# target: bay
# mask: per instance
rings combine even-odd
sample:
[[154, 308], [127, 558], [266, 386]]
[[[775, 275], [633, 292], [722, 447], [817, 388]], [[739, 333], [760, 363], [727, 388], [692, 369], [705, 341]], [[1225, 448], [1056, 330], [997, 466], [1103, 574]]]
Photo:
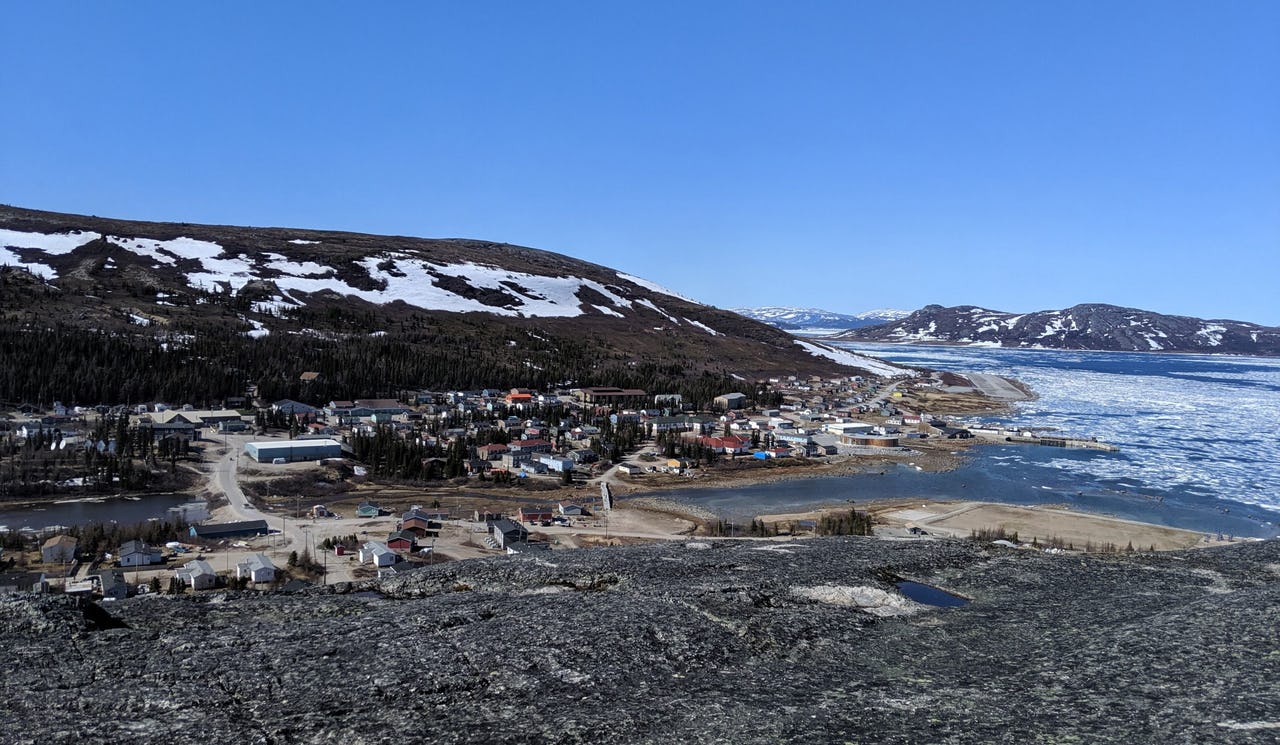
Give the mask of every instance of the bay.
[[135, 524], [153, 519], [171, 519], [175, 516], [193, 523], [208, 516], [204, 501], [195, 500], [189, 495], [162, 494], [141, 496], [136, 498], [114, 497], [75, 499], [14, 508], [0, 507], [0, 530], [33, 530], [39, 532], [54, 526], [79, 526], [97, 523]]
[[730, 519], [747, 518], [765, 512], [885, 498], [972, 499], [1021, 504], [1060, 504], [1076, 509], [1211, 533], [1264, 537], [1275, 536], [1280, 515], [1280, 440], [1275, 431], [1280, 417], [1280, 359], [1250, 357], [860, 344], [838, 345], [900, 364], [1013, 377], [1029, 385], [1039, 397], [1019, 404], [1008, 414], [968, 418], [971, 423], [996, 423], [1018, 427], [1052, 427], [1065, 434], [1091, 437], [1120, 446], [1118, 454], [1011, 444], [972, 448], [968, 463], [952, 472], [933, 474], [900, 465], [870, 474], [780, 482], [746, 487], [678, 490], [662, 496], [698, 505]]

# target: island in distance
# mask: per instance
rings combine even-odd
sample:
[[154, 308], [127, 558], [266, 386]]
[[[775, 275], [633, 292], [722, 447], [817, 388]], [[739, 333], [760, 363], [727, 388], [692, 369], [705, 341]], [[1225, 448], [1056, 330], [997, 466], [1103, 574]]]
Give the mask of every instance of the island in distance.
[[1013, 348], [1148, 352], [1173, 352], [1280, 356], [1280, 328], [1239, 321], [1218, 319], [1207, 320], [1105, 304], [1081, 304], [1065, 309], [1016, 314], [968, 305], [948, 307], [934, 304], [915, 311], [872, 311], [851, 316], [826, 311], [779, 308], [735, 309], [741, 315], [760, 320], [797, 335], [816, 335], [842, 341], [929, 344], [949, 344]]

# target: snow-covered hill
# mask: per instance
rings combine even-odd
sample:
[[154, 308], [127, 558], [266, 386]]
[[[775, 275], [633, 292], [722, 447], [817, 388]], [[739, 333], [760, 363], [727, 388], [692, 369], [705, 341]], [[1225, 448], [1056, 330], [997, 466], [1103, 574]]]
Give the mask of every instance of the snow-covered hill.
[[733, 312], [799, 335], [828, 335], [844, 330], [865, 327], [898, 320], [910, 315], [911, 311], [886, 309], [871, 310], [855, 314], [844, 314], [818, 309], [771, 306], [756, 308], [734, 308]]
[[980, 346], [1131, 351], [1167, 351], [1275, 355], [1280, 354], [1280, 329], [1232, 320], [1204, 320], [1102, 304], [1082, 304], [1067, 309], [1015, 314], [970, 306], [947, 307], [930, 305], [897, 322], [876, 327], [852, 330], [838, 335], [841, 339], [897, 342], [966, 344]]
[[833, 372], [848, 359], [796, 344], [793, 336], [728, 311], [699, 303], [643, 278], [548, 251], [476, 240], [419, 238], [294, 229], [135, 222], [0, 206], [0, 277], [9, 287], [0, 297], [0, 318], [40, 324], [69, 323], [91, 330], [155, 337], [167, 344], [190, 337], [192, 328], [211, 325], [257, 339], [279, 334], [312, 335], [332, 340], [351, 334], [378, 336], [408, 333], [419, 339], [427, 326], [449, 341], [482, 323], [488, 333], [505, 334], [510, 349], [526, 337], [554, 347], [547, 339], [559, 335], [581, 345], [589, 339], [597, 354], [634, 365], [668, 364], [668, 369], [712, 367], [743, 376], [801, 369]]

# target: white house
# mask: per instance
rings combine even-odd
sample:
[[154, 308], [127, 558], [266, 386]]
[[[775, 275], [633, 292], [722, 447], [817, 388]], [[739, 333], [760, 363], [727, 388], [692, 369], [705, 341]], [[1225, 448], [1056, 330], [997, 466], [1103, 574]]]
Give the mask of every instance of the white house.
[[158, 564], [163, 562], [163, 554], [159, 549], [150, 547], [147, 543], [138, 540], [131, 540], [121, 545], [118, 554], [119, 563], [121, 567], [138, 566], [144, 566], [152, 564]]
[[248, 578], [251, 583], [273, 582], [275, 576], [275, 568], [271, 561], [264, 555], [259, 553], [251, 555], [246, 561], [237, 565], [236, 574], [238, 579]]
[[557, 456], [543, 455], [537, 461], [546, 466], [549, 470], [557, 472], [572, 471], [574, 466], [574, 461], [568, 458], [564, 458]]
[[215, 586], [217, 579], [216, 573], [206, 560], [193, 560], [187, 562], [182, 568], [176, 572], [176, 577], [182, 582], [189, 585], [194, 590], [208, 589]]
[[384, 544], [377, 542], [371, 541], [364, 544], [359, 553], [359, 559], [361, 563], [371, 563], [378, 567], [382, 567], [389, 566], [395, 563], [397, 558], [396, 554]]

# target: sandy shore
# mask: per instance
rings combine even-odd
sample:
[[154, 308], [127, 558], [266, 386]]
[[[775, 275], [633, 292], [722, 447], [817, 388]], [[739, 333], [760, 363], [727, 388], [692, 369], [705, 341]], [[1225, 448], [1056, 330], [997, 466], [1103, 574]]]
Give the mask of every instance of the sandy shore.
[[[1080, 512], [1057, 506], [1025, 506], [973, 501], [939, 501], [914, 499], [858, 503], [857, 509], [870, 512], [876, 519], [876, 535], [905, 537], [913, 535], [911, 528], [923, 531], [926, 536], [968, 538], [976, 531], [1002, 529], [1007, 533], [1016, 533], [1019, 542], [1028, 543], [1034, 540], [1045, 547], [1055, 540], [1075, 550], [1112, 548], [1124, 550], [1131, 546], [1136, 550], [1171, 550], [1218, 545], [1230, 542], [1209, 534], [1102, 515]], [[764, 521], [787, 524], [801, 520], [816, 520], [825, 514], [847, 510], [851, 505], [802, 512], [761, 515]]]

